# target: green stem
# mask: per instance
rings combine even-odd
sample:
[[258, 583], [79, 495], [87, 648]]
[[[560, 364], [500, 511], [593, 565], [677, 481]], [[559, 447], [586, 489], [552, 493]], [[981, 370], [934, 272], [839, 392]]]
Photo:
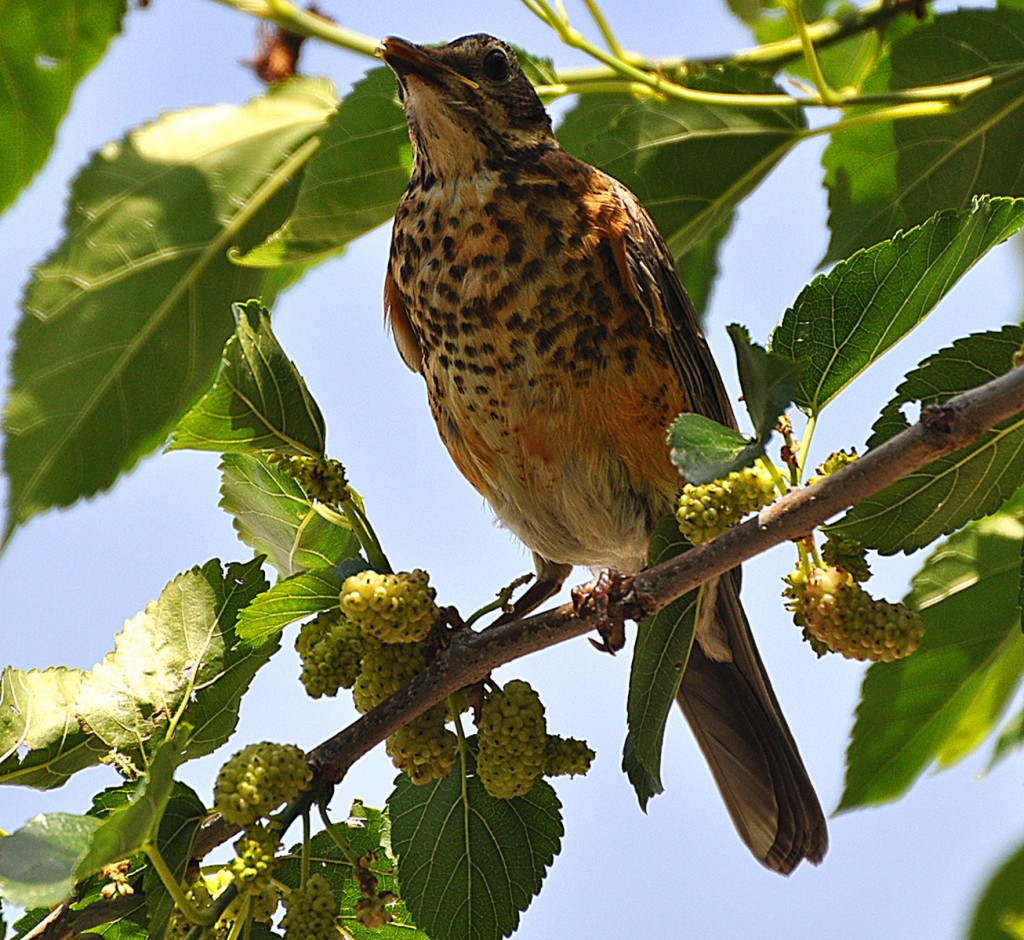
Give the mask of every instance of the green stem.
[[360, 863], [359, 856], [340, 832], [339, 826], [330, 819], [324, 804], [320, 803], [318, 807], [321, 818], [329, 837], [345, 857], [352, 868], [357, 869]]
[[474, 612], [463, 624], [463, 629], [468, 629], [483, 616], [493, 611], [502, 609], [507, 605], [516, 589], [525, 584], [532, 578], [533, 574], [526, 574], [516, 579], [498, 592], [495, 600]]
[[378, 573], [385, 574], [392, 573], [392, 569], [378, 538], [361, 506], [355, 499], [348, 499], [342, 505], [342, 510], [349, 521], [367, 556], [369, 562]]
[[842, 105], [843, 96], [835, 92], [830, 86], [825, 77], [805, 20], [797, 0], [781, 0], [782, 4], [786, 11], [796, 35], [800, 41], [802, 52], [813, 82], [824, 105], [833, 107]]
[[851, 117], [846, 117], [839, 121], [804, 131], [802, 135], [802, 139], [809, 139], [816, 136], [829, 135], [863, 126], [906, 119], [939, 116], [954, 111], [957, 107], [949, 102], [936, 101], [894, 106]]
[[812, 414], [807, 421], [801, 441], [797, 462], [798, 481], [802, 481], [804, 477], [806, 459], [810, 449], [811, 442], [815, 429], [817, 419], [816, 415]]
[[619, 42], [598, 3], [594, 0], [584, 0], [587, 9], [595, 23], [611, 53], [621, 60], [626, 61], [631, 58]]
[[251, 907], [251, 896], [246, 895], [242, 900], [238, 918], [233, 923], [226, 940], [237, 940], [245, 927], [249, 922], [249, 915]]
[[167, 864], [158, 848], [154, 845], [146, 843], [142, 847], [143, 851], [156, 872], [164, 886], [174, 901], [175, 905], [189, 921], [199, 925], [213, 925], [220, 915], [214, 914], [212, 907], [204, 909], [197, 908], [187, 896], [180, 883]]
[[377, 39], [331, 22], [298, 7], [287, 0], [216, 0], [221, 3], [248, 15], [257, 17], [273, 23], [293, 33], [322, 40], [339, 47], [367, 56], [373, 56], [380, 43]]
[[392, 573], [392, 569], [380, 543], [365, 514], [354, 499], [350, 498], [341, 504], [341, 513], [323, 502], [314, 501], [312, 505], [317, 514], [332, 524], [351, 530], [364, 551], [371, 566], [380, 573]]
[[789, 491], [789, 486], [772, 460], [767, 454], [762, 454], [759, 459], [763, 465], [768, 471], [772, 477], [777, 491], [780, 496], [785, 496]]
[[[806, 27], [807, 34], [818, 49], [830, 46], [866, 31], [879, 28], [906, 11], [906, 7], [888, 0], [874, 0], [856, 10], [809, 23]], [[798, 35], [736, 52], [727, 58], [717, 57], [693, 60], [693, 64], [717, 65], [729, 60], [738, 64], [770, 69], [780, 67], [801, 57], [803, 50], [802, 40]]]

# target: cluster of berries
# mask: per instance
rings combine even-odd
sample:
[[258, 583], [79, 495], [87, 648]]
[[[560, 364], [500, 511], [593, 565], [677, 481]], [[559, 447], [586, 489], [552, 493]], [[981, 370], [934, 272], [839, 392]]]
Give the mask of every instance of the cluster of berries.
[[320, 873], [310, 876], [304, 887], [290, 891], [284, 899], [284, 904], [286, 911], [281, 923], [287, 940], [301, 940], [305, 938], [333, 937], [338, 935], [337, 919], [338, 905], [327, 878]]
[[526, 795], [541, 775], [548, 776], [586, 774], [596, 754], [583, 741], [547, 734], [544, 708], [536, 691], [524, 680], [511, 680], [503, 688], [490, 691], [482, 706], [478, 730], [477, 774], [486, 791], [494, 798], [507, 799]]
[[[265, 820], [279, 806], [296, 798], [311, 779], [311, 771], [301, 750], [295, 746], [262, 742], [247, 746], [230, 758], [220, 770], [214, 788], [214, 807], [227, 822], [242, 828], [242, 834], [235, 843], [235, 856], [228, 864], [209, 874], [199, 874], [188, 887], [187, 897], [197, 908], [207, 908], [230, 885], [238, 893], [220, 916], [212, 931], [215, 937], [235, 937], [244, 927], [243, 920], [270, 923], [282, 897], [273, 876], [280, 844], [280, 831], [276, 824]], [[164, 935], [169, 938], [186, 938], [193, 926], [181, 911], [175, 910]], [[331, 917], [332, 930], [337, 907], [332, 898]], [[308, 936], [301, 932], [285, 936]]]
[[[302, 681], [311, 697], [333, 696], [342, 688], [351, 688], [357, 709], [366, 714], [421, 672], [427, 663], [427, 640], [440, 614], [425, 572], [418, 570], [393, 574], [381, 574], [368, 570], [346, 578], [339, 596], [339, 609], [323, 613], [303, 626], [295, 643], [302, 662]], [[414, 783], [425, 784], [448, 775], [455, 760], [457, 742], [453, 733], [445, 728], [446, 714], [444, 705], [435, 706], [388, 738], [387, 751], [396, 767], [406, 772]]]
[[747, 514], [761, 509], [773, 502], [776, 494], [775, 486], [771, 473], [758, 461], [752, 466], [730, 473], [726, 478], [699, 485], [688, 483], [684, 486], [678, 501], [676, 516], [681, 534], [693, 545], [709, 541], [737, 523]]
[[850, 540], [828, 540], [822, 553], [826, 563], [825, 567], [810, 566], [806, 569], [799, 567], [784, 579], [787, 586], [783, 593], [796, 624], [803, 629], [805, 637], [819, 655], [832, 650], [850, 659], [887, 662], [907, 656], [919, 647], [924, 631], [920, 614], [901, 604], [873, 599], [858, 581], [869, 576], [863, 548], [855, 551]]

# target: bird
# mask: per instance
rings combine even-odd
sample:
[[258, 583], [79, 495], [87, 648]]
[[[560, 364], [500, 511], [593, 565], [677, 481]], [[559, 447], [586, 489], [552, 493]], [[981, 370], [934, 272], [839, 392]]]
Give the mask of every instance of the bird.
[[[477, 33], [434, 47], [388, 36], [377, 52], [395, 74], [412, 146], [412, 176], [395, 212], [384, 290], [385, 317], [404, 363], [423, 377], [436, 428], [458, 470], [489, 504], [498, 520], [532, 551], [538, 577], [514, 608], [518, 616], [531, 610], [558, 591], [575, 566], [633, 574], [644, 568], [655, 523], [674, 508], [683, 481], [669, 459], [665, 431], [679, 412], [695, 412], [735, 428], [729, 397], [671, 254], [642, 204], [622, 183], [564, 151], [553, 132], [550, 116], [507, 42]], [[741, 839], [763, 865], [787, 875], [804, 859], [817, 865], [827, 851], [828, 832], [820, 804], [766, 673], [739, 597], [739, 568], [705, 585], [703, 611], [677, 696]]]

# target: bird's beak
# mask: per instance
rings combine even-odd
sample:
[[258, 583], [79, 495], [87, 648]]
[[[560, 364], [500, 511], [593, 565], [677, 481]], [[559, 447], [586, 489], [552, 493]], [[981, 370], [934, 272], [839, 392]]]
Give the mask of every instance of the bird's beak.
[[388, 36], [383, 39], [375, 52], [399, 77], [411, 74], [437, 79], [449, 77], [474, 89], [480, 88], [477, 83], [439, 61], [431, 55], [430, 50], [394, 36]]

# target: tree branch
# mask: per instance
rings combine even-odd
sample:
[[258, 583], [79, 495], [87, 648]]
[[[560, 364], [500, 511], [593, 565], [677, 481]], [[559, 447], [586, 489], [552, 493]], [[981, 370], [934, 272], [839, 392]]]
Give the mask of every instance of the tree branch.
[[[838, 472], [809, 487], [795, 489], [761, 513], [712, 540], [633, 577], [631, 588], [608, 605], [611, 616], [640, 621], [699, 585], [782, 542], [798, 539], [840, 512], [937, 459], [970, 444], [1000, 422], [1024, 410], [1024, 368], [1016, 368], [982, 386], [925, 409], [917, 423]], [[342, 779], [356, 761], [400, 727], [456, 691], [486, 677], [491, 670], [523, 656], [585, 634], [597, 627], [596, 616], [578, 613], [570, 603], [537, 615], [475, 632], [465, 631], [455, 634], [449, 647], [407, 686], [306, 755], [317, 769], [315, 790], [286, 811], [291, 818]], [[195, 852], [199, 858], [235, 833], [235, 829], [215, 820], [200, 833]]]

